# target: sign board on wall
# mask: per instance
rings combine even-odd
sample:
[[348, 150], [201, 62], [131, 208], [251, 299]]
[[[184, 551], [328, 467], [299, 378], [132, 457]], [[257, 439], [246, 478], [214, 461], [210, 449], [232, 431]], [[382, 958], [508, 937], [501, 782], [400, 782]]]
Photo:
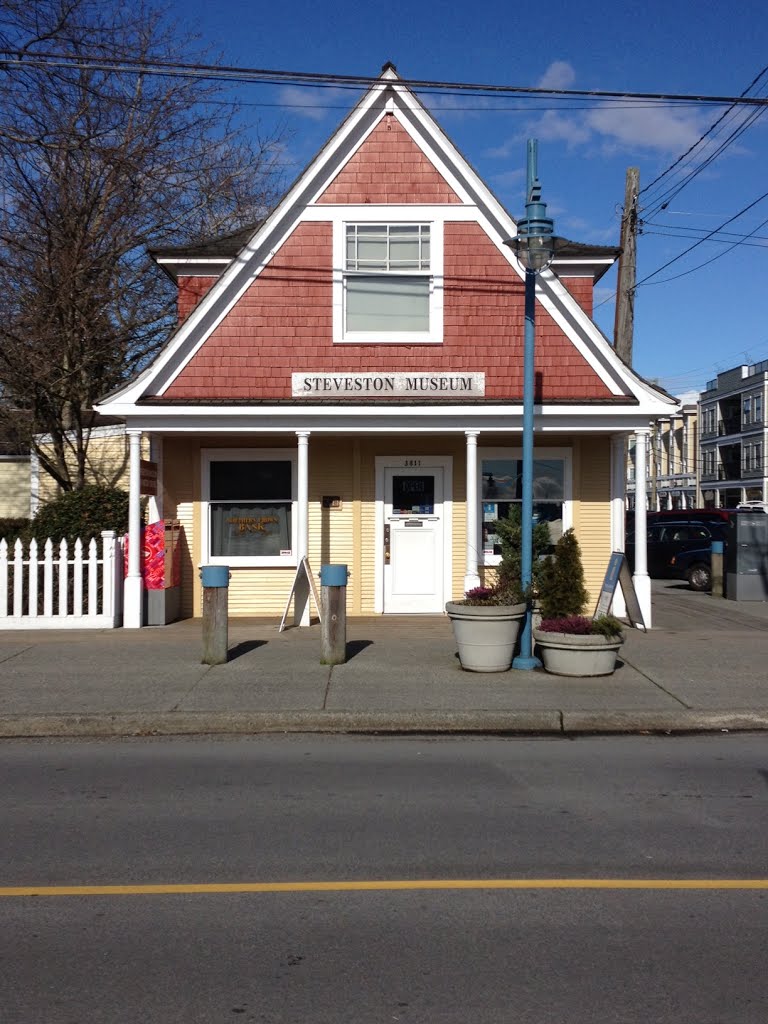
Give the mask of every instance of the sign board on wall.
[[465, 399], [485, 396], [485, 376], [483, 372], [450, 373], [425, 371], [420, 372], [364, 373], [326, 373], [298, 372], [292, 374], [292, 396], [296, 398], [380, 398], [391, 397]]
[[158, 492], [158, 467], [156, 462], [142, 459], [140, 463], [140, 493], [145, 496], [156, 496]]

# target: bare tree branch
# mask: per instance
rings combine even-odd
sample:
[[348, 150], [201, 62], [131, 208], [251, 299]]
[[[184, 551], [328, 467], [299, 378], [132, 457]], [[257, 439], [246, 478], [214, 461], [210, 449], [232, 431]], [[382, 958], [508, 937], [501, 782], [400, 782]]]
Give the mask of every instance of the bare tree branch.
[[6, 420], [11, 410], [28, 434], [47, 433], [53, 442], [37, 449], [43, 466], [65, 490], [83, 486], [94, 401], [139, 371], [163, 343], [174, 324], [176, 298], [172, 285], [151, 261], [147, 249], [233, 230], [259, 219], [276, 200], [281, 184], [282, 130], [264, 137], [241, 126], [237, 109], [227, 103], [219, 85], [181, 79], [104, 71], [74, 66], [42, 66], [23, 61], [40, 51], [76, 56], [184, 61], [208, 59], [165, 22], [151, 0], [138, 6], [105, 0], [0, 0], [0, 46], [22, 55], [18, 63], [0, 67], [0, 271], [5, 285], [0, 294], [0, 412]]

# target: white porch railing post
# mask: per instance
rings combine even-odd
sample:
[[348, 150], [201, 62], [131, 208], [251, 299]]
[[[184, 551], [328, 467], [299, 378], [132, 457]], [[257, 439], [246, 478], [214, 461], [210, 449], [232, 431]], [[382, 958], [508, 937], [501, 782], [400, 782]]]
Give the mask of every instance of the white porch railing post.
[[21, 540], [17, 539], [14, 546], [14, 564], [13, 599], [13, 615], [20, 618], [23, 613], [23, 548]]
[[101, 535], [102, 541], [102, 613], [105, 617], [114, 618], [115, 610], [115, 589], [116, 585], [115, 574], [115, 531], [102, 531]]
[[[626, 436], [621, 434], [611, 436], [611, 548], [612, 552], [625, 550], [625, 502], [626, 480]], [[619, 586], [615, 591], [611, 609], [612, 613], [620, 618], [626, 614], [626, 606], [623, 592]]]
[[83, 546], [82, 541], [79, 537], [75, 543], [73, 573], [74, 592], [73, 611], [76, 616], [81, 616], [83, 613]]
[[0, 540], [0, 617], [6, 618], [8, 614], [8, 547], [7, 542], [4, 538]]
[[90, 539], [88, 553], [88, 600], [87, 604], [89, 616], [94, 616], [98, 614], [98, 551], [95, 538]]
[[68, 546], [66, 540], [62, 539], [59, 546], [59, 563], [58, 586], [58, 615], [64, 618], [67, 614], [68, 608]]
[[32, 539], [29, 545], [28, 568], [28, 613], [30, 617], [36, 618], [38, 614], [38, 547], [36, 539]]
[[53, 544], [51, 538], [47, 538], [44, 547], [43, 580], [43, 615], [46, 617], [51, 617], [53, 613]]
[[[308, 431], [297, 431], [297, 523], [296, 528], [297, 566], [308, 553], [309, 491], [308, 447], [310, 435]], [[303, 627], [310, 625], [310, 597], [309, 584], [304, 573], [298, 577], [294, 593], [294, 624]]]
[[647, 465], [646, 461], [648, 440], [651, 432], [649, 427], [635, 431], [636, 476], [634, 567], [633, 580], [640, 607], [646, 627], [651, 628], [651, 583], [647, 568]]
[[478, 513], [479, 509], [477, 481], [477, 439], [480, 431], [471, 430], [465, 431], [466, 443], [466, 554], [464, 585], [465, 592], [480, 585], [478, 547]]
[[130, 478], [129, 493], [129, 539], [128, 572], [124, 585], [124, 628], [140, 628], [142, 624], [143, 583], [140, 568], [141, 532], [140, 483], [141, 444], [141, 431], [130, 428], [127, 432], [129, 439]]

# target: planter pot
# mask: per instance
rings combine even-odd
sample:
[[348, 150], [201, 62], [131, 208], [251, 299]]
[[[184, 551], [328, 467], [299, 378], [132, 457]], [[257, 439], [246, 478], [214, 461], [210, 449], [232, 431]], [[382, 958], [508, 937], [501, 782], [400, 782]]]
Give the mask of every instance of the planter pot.
[[446, 611], [451, 620], [462, 669], [476, 672], [500, 672], [509, 670], [521, 624], [526, 612], [526, 604], [491, 606], [470, 606], [455, 602], [447, 602]]
[[533, 635], [545, 669], [555, 675], [587, 677], [610, 674], [614, 672], [618, 653], [623, 641], [619, 639], [596, 635], [577, 635], [544, 631], [534, 628]]

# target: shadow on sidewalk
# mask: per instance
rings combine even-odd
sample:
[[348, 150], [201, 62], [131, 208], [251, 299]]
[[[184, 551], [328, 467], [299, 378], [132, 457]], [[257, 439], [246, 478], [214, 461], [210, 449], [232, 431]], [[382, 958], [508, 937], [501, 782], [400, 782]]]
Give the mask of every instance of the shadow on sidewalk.
[[267, 645], [269, 641], [265, 640], [252, 640], [241, 642], [228, 649], [228, 660], [231, 661], [250, 652]]

